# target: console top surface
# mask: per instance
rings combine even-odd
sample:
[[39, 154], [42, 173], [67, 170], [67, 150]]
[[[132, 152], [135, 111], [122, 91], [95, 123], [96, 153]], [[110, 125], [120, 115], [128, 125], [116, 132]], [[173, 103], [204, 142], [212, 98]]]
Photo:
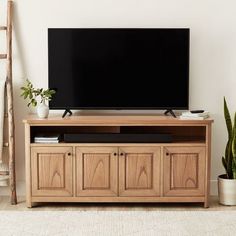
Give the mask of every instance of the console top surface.
[[161, 126], [165, 125], [178, 126], [180, 125], [185, 126], [189, 126], [194, 125], [198, 126], [211, 124], [214, 120], [210, 118], [203, 120], [182, 120], [178, 118], [174, 118], [170, 116], [158, 115], [78, 115], [70, 116], [63, 118], [58, 115], [51, 115], [45, 119], [41, 119], [36, 116], [38, 115], [30, 115], [22, 121], [25, 123], [31, 125], [35, 125], [44, 126], [42, 125], [50, 126], [48, 125], [55, 126], [53, 125], [70, 126]]

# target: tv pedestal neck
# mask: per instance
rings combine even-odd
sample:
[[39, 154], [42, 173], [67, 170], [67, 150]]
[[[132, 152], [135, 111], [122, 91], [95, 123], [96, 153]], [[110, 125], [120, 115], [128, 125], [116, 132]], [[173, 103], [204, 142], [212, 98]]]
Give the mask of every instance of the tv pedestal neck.
[[169, 112], [171, 115], [172, 116], [174, 116], [172, 117], [177, 118], [175, 114], [172, 109], [169, 109], [165, 111], [164, 114], [165, 115], [167, 116]]
[[[127, 115], [121, 116], [82, 116], [71, 116], [64, 119], [60, 116], [50, 116], [46, 119], [40, 119], [35, 116], [30, 116], [24, 120], [25, 126], [26, 190], [27, 207], [43, 202], [146, 202], [193, 202], [204, 203], [204, 208], [209, 206], [211, 143], [211, 133], [212, 119], [198, 120], [182, 120], [168, 116], [158, 116], [154, 115], [146, 116]], [[172, 134], [172, 143], [156, 142], [151, 142], [133, 143], [127, 140], [123, 142], [102, 142], [100, 137], [105, 134], [133, 134], [145, 134]], [[61, 134], [96, 134], [98, 140], [92, 141], [67, 143], [62, 141], [58, 143], [34, 143], [34, 139], [39, 133], [49, 137], [56, 133]]]

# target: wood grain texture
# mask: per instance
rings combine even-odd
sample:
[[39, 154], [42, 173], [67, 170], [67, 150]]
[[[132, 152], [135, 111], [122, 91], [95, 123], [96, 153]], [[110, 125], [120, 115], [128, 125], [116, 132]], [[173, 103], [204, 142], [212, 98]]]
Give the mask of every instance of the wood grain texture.
[[77, 196], [117, 196], [118, 188], [118, 147], [99, 147], [93, 146], [95, 147], [76, 147], [76, 157], [77, 163], [76, 167], [77, 179]]
[[73, 184], [72, 151], [72, 147], [59, 147], [49, 148], [41, 147], [39, 148], [34, 146], [31, 150], [31, 169], [35, 171], [31, 171], [32, 179], [32, 196], [73, 196]]
[[210, 189], [210, 185], [211, 167], [211, 137], [212, 133], [211, 130], [212, 128], [210, 123], [206, 128], [206, 162], [205, 179], [205, 200], [204, 207], [207, 208], [209, 207], [209, 203]]
[[73, 169], [73, 177], [72, 175], [73, 181], [73, 197], [76, 197], [77, 192], [76, 188], [77, 190], [77, 186], [76, 173], [77, 175], [76, 170], [76, 148], [77, 147], [73, 146], [73, 157], [72, 161]]
[[153, 184], [152, 181], [152, 177], [153, 173], [152, 169], [153, 163], [153, 154], [151, 153], [126, 153], [126, 158], [125, 156], [126, 162], [126, 170], [125, 168], [126, 176], [126, 189], [151, 189]]
[[[5, 163], [9, 163], [9, 140], [8, 135], [9, 137], [8, 133], [9, 129], [8, 128], [8, 118], [6, 117], [4, 117], [3, 130], [3, 153], [1, 157], [0, 155], [0, 162], [3, 161]], [[7, 110], [6, 103], [7, 102], [5, 99], [5, 111]]]
[[65, 125], [82, 126], [88, 125], [91, 126], [111, 126], [115, 125], [117, 126], [122, 125], [133, 126], [158, 126], [169, 125], [174, 126], [172, 125], [180, 126], [178, 125], [185, 126], [204, 126], [214, 121], [212, 119], [198, 120], [181, 120], [178, 118], [169, 117], [160, 115], [138, 116], [139, 115], [109, 116], [87, 116], [81, 115], [62, 118], [59, 116], [55, 116], [51, 115], [46, 119], [40, 119], [33, 115], [23, 120], [23, 122], [28, 123], [32, 125], [45, 125], [58, 126]]
[[156, 147], [143, 147], [139, 145], [138, 146], [128, 147], [119, 147], [119, 196], [156, 196], [160, 195], [160, 168], [161, 170], [160, 161], [160, 148]]
[[0, 26], [0, 31], [7, 30], [7, 27], [5, 26]]
[[25, 169], [26, 187], [26, 204], [28, 208], [32, 207], [31, 196], [32, 184], [31, 186], [32, 181], [31, 176], [31, 158], [30, 143], [30, 139], [31, 135], [30, 130], [30, 126], [29, 124], [25, 124]]
[[0, 59], [7, 59], [7, 54], [0, 54]]
[[15, 127], [14, 114], [13, 99], [13, 95], [12, 62], [12, 29], [13, 7], [13, 1], [8, 1], [7, 8], [7, 60], [6, 64], [7, 72], [6, 84], [7, 98], [8, 121], [9, 143], [9, 161], [10, 181], [11, 203], [12, 204], [17, 204], [16, 187], [15, 161]]
[[198, 186], [198, 154], [192, 154], [184, 153], [179, 154], [177, 153], [175, 154], [171, 154], [171, 175], [171, 189], [190, 189], [197, 188]]
[[88, 154], [84, 153], [83, 156], [84, 184], [84, 189], [108, 189], [110, 185], [110, 155], [112, 154], [94, 153], [92, 154], [88, 153]]
[[205, 158], [206, 160], [205, 151], [205, 147], [165, 147], [164, 150], [164, 196], [203, 196], [205, 191], [204, 192], [205, 182]]
[[158, 196], [152, 197], [143, 197], [137, 196], [131, 197], [133, 196], [122, 197], [118, 196], [110, 197], [100, 197], [94, 196], [96, 197], [90, 196], [86, 196], [88, 197], [83, 196], [85, 197], [32, 197], [32, 201], [35, 202], [92, 202], [97, 203], [101, 202], [116, 203], [126, 203], [124, 202], [130, 203], [134, 202], [138, 203], [145, 202], [143, 203], [166, 202], [178, 202], [182, 203], [189, 202], [204, 202], [205, 198], [196, 196], [194, 197], [185, 196], [177, 197], [156, 197]]
[[[72, 211], [128, 211], [132, 212], [137, 211], [197, 211], [207, 211], [202, 208], [202, 202], [196, 203], [190, 204], [192, 203], [173, 203], [169, 204], [158, 202], [160, 203], [152, 203], [148, 204], [140, 202], [137, 202], [132, 204], [123, 202], [124, 203], [113, 203], [111, 202], [107, 204], [102, 203], [98, 203], [82, 204], [78, 204], [75, 198], [70, 204], [66, 203], [54, 203], [59, 199], [55, 197], [53, 205], [50, 202], [42, 204], [37, 203], [37, 208], [26, 209], [25, 198], [24, 196], [18, 196], [18, 202], [17, 207], [8, 204], [8, 196], [0, 196], [0, 211], [12, 211], [10, 210], [19, 211], [67, 211], [65, 212]], [[214, 211], [236, 211], [236, 206], [224, 206], [219, 204], [218, 196], [210, 196], [210, 208], [206, 210], [213, 213], [214, 215]], [[182, 197], [186, 199], [188, 197]], [[50, 198], [53, 199], [53, 197]], [[203, 197], [200, 198], [203, 199]]]
[[59, 154], [49, 153], [50, 154], [42, 153], [44, 154], [39, 153], [38, 156], [38, 173], [38, 187], [40, 190], [47, 189], [65, 188], [65, 169], [64, 171], [65, 165], [65, 160], [64, 153], [57, 153]]
[[[133, 147], [140, 145], [137, 143], [105, 143], [107, 144], [101, 143], [82, 143], [84, 144], [76, 143], [66, 143], [60, 142], [62, 143], [52, 144], [41, 144], [31, 143], [30, 146], [33, 147], [58, 147], [63, 146], [61, 147], [68, 146], [72, 146], [77, 147], [81, 146], [86, 147], [94, 147], [92, 146], [100, 147], [104, 147], [104, 146], [108, 147], [121, 146], [128, 147], [135, 146]], [[193, 142], [180, 142], [178, 143], [168, 143], [168, 146], [175, 147], [180, 147], [178, 146], [185, 147], [204, 147], [206, 146], [205, 143]], [[164, 147], [162, 146], [167, 144], [158, 143], [141, 143], [143, 144], [139, 144], [143, 147]]]
[[[29, 194], [29, 206], [36, 202], [50, 202], [54, 201], [63, 202], [63, 201], [70, 202], [204, 202], [205, 206], [208, 204], [209, 176], [210, 141], [211, 126], [212, 120], [204, 121], [183, 121], [179, 122], [178, 119], [168, 118], [164, 122], [162, 117], [154, 116], [100, 116], [83, 116], [66, 119], [56, 118], [56, 122], [54, 123], [55, 118], [51, 118], [40, 121], [34, 118], [30, 122], [25, 121], [26, 129], [31, 128], [26, 134], [28, 136], [26, 146], [26, 150], [37, 148], [40, 154], [44, 149], [51, 150], [50, 157], [58, 153], [55, 148], [71, 148], [73, 155], [71, 167], [72, 171], [71, 177], [72, 189], [71, 195], [67, 196], [62, 196], [58, 194], [57, 189], [64, 186], [58, 180], [50, 186], [50, 181], [42, 179], [41, 187], [47, 188], [53, 186], [49, 194], [45, 192], [41, 195], [33, 196]], [[60, 132], [73, 130], [82, 132], [95, 130], [99, 132], [123, 132], [127, 130], [134, 133], [138, 130], [152, 131], [152, 129], [164, 131], [173, 131], [176, 137], [186, 137], [179, 140], [175, 139], [172, 143], [95, 143], [77, 143], [39, 144], [29, 143], [30, 138], [34, 137], [35, 133], [41, 131], [56, 131], [57, 127]], [[27, 178], [32, 178], [32, 185], [28, 189], [32, 191], [34, 182], [33, 177], [35, 171], [38, 167], [33, 166], [31, 162], [29, 169]], [[45, 166], [51, 165], [44, 156], [41, 169], [49, 173], [51, 168]], [[55, 166], [61, 165], [62, 161], [56, 161], [52, 159]], [[49, 189], [40, 189], [44, 192]], [[196, 139], [190, 137], [196, 135]], [[33, 154], [29, 154], [32, 160]], [[58, 173], [63, 171], [59, 168]], [[28, 175], [31, 173], [32, 177]]]

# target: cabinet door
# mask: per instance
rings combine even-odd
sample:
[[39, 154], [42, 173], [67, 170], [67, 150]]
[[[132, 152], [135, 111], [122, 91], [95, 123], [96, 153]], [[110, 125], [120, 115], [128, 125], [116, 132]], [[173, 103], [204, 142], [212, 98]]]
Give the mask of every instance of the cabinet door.
[[72, 196], [73, 193], [72, 188], [73, 177], [72, 162], [72, 147], [31, 147], [31, 165], [32, 187], [32, 196]]
[[118, 147], [78, 147], [76, 150], [76, 161], [77, 165], [76, 166], [77, 192], [77, 196], [117, 196], [118, 188]]
[[120, 147], [119, 152], [119, 196], [160, 196], [160, 147], [138, 147], [132, 146], [134, 147]]
[[205, 147], [165, 147], [164, 150], [164, 196], [200, 196], [204, 195], [205, 177]]

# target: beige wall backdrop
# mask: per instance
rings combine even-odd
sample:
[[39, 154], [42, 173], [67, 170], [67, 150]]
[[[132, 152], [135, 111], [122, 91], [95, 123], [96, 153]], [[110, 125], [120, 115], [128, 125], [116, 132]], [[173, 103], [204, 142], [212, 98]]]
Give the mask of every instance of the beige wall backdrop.
[[[52, 27], [150, 27], [189, 27], [191, 31], [190, 90], [190, 109], [202, 108], [210, 111], [215, 121], [213, 130], [212, 149], [212, 193], [216, 193], [215, 190], [217, 175], [223, 171], [221, 164], [221, 157], [224, 151], [227, 136], [223, 116], [223, 95], [227, 97], [231, 111], [236, 111], [236, 9], [236, 0], [230, 0], [116, 0], [15, 0], [14, 11], [14, 51], [13, 55], [14, 77], [14, 100], [16, 119], [16, 139], [17, 145], [16, 150], [17, 178], [19, 193], [24, 195], [24, 133], [22, 120], [30, 111], [26, 106], [26, 102], [19, 97], [20, 92], [19, 88], [23, 85], [26, 78], [30, 79], [36, 86], [47, 87], [48, 80], [47, 49], [47, 28]], [[1, 24], [5, 23], [5, 12], [6, 0], [0, 0], [0, 16]], [[4, 34], [1, 32], [0, 50], [4, 50]], [[4, 79], [4, 65], [1, 61], [0, 68], [0, 77]], [[1, 188], [0, 193], [4, 194], [8, 190]]]

